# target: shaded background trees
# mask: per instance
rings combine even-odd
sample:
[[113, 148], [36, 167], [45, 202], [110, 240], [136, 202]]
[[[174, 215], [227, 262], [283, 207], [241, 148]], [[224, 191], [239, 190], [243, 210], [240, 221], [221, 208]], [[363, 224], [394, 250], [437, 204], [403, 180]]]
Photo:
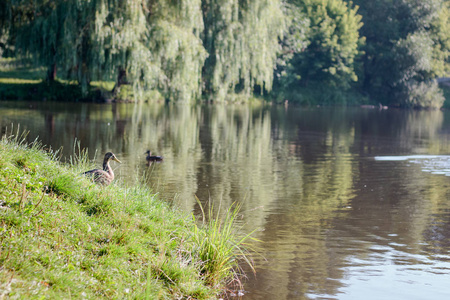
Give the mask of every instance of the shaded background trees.
[[306, 87], [312, 85], [313, 89], [320, 89], [322, 93], [324, 86], [343, 88], [347, 88], [350, 82], [357, 80], [354, 63], [356, 58], [360, 52], [359, 47], [363, 40], [359, 35], [359, 29], [362, 25], [361, 16], [357, 14], [357, 9], [340, 0], [291, 0], [289, 3], [287, 16], [291, 17], [289, 30], [282, 42], [284, 49], [284, 56], [278, 65], [279, 91], [283, 96], [302, 102], [308, 102], [301, 98], [302, 91], [296, 87]]
[[[36, 64], [49, 67], [48, 80], [56, 78], [56, 69], [60, 78], [77, 80], [85, 93], [92, 80], [116, 80], [116, 88], [120, 86], [122, 81], [130, 83], [135, 91], [157, 89], [168, 99], [188, 101], [201, 95], [202, 88], [215, 98], [223, 101], [230, 92], [242, 92], [248, 97], [256, 84], [270, 91], [278, 46], [278, 37], [283, 34], [284, 20], [279, 0], [258, 1], [254, 0], [240, 1], [235, 0], [213, 1], [205, 0], [161, 1], [109, 1], [103, 0], [83, 1], [73, 0], [47, 1], [22, 0], [8, 2], [8, 11], [14, 13], [2, 15], [2, 20], [9, 19], [8, 24], [14, 24], [14, 37], [8, 41], [17, 46], [17, 54], [34, 57]], [[15, 14], [26, 16], [19, 22], [10, 16]]]
[[199, 94], [200, 90], [200, 74], [206, 54], [201, 44], [199, 34], [203, 26], [199, 0], [174, 2], [158, 1], [112, 1], [100, 0], [86, 1], [68, 0], [66, 1], [20, 1], [11, 3], [11, 10], [26, 10], [30, 3], [32, 8], [23, 24], [17, 24], [16, 40], [17, 52], [23, 56], [29, 55], [35, 59], [36, 64], [46, 66], [50, 69], [48, 79], [53, 80], [58, 69], [58, 77], [71, 80], [75, 78], [82, 87], [85, 94], [91, 80], [115, 80], [117, 89], [123, 81], [129, 82], [137, 92], [142, 89], [159, 89], [166, 97], [176, 97], [186, 101]]
[[[361, 34], [366, 37], [366, 43], [363, 48], [364, 52], [361, 65], [361, 87], [378, 101], [385, 104], [420, 107], [424, 106], [441, 107], [443, 99], [435, 83], [430, 81], [438, 76], [444, 76], [446, 65], [448, 66], [449, 34], [449, 27], [448, 1], [436, 0], [407, 0], [397, 1], [385, 0], [369, 1], [355, 0], [356, 4], [360, 5], [359, 13], [363, 16], [364, 25], [361, 29]], [[420, 95], [425, 96], [422, 100]]]
[[56, 78], [76, 81], [85, 96], [91, 88], [93, 81], [111, 81], [115, 83], [113, 91], [116, 95], [124, 84], [131, 88], [136, 98], [141, 98], [143, 91], [156, 90], [167, 100], [192, 101], [201, 97], [216, 101], [248, 98], [253, 92], [270, 93], [271, 99], [286, 100], [303, 104], [349, 103], [346, 91], [358, 91], [367, 98], [358, 97], [355, 102], [367, 101], [405, 107], [440, 107], [443, 102], [442, 93], [433, 79], [449, 74], [450, 24], [449, 0], [378, 0], [374, 1], [318, 0], [187, 0], [178, 1], [142, 0], [119, 1], [93, 0], [89, 1], [69, 0], [7, 0], [0, 3], [0, 54], [4, 56], [26, 57], [47, 69], [47, 78], [50, 82]]

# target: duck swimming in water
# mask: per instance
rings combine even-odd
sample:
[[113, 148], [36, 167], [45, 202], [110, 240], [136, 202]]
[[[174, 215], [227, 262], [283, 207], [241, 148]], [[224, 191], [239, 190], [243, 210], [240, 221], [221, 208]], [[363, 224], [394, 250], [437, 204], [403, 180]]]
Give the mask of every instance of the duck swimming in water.
[[156, 162], [154, 161], [158, 162], [158, 161], [160, 162], [164, 160], [164, 157], [162, 156], [153, 156], [152, 157], [151, 152], [152, 151], [148, 150], [144, 153], [147, 154], [146, 160], [148, 160], [146, 161], [150, 163], [152, 162]]
[[93, 181], [104, 186], [106, 186], [110, 184], [114, 179], [114, 173], [112, 169], [108, 163], [112, 160], [121, 163], [112, 152], [108, 152], [107, 154], [106, 152], [103, 162], [103, 169], [94, 169], [83, 173], [83, 174], [91, 177]]

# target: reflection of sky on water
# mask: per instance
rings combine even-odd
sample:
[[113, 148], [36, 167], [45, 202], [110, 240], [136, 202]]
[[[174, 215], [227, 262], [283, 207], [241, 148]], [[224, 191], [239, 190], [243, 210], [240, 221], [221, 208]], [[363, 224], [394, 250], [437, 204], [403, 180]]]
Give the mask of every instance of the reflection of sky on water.
[[450, 155], [410, 155], [408, 156], [376, 156], [374, 160], [381, 161], [405, 161], [416, 164], [420, 164], [422, 167], [422, 171], [441, 175], [450, 176]]
[[[449, 293], [450, 267], [450, 255], [431, 255], [427, 252], [418, 253], [409, 253], [410, 249], [408, 245], [389, 241], [386, 245], [374, 244], [368, 246], [365, 254], [357, 250], [354, 255], [348, 255], [342, 264], [343, 277], [335, 279], [342, 285], [335, 294], [315, 294], [309, 293], [304, 295], [311, 299], [403, 299], [430, 299], [431, 294], [433, 299], [448, 299]], [[359, 244], [364, 241], [352, 241]], [[372, 243], [366, 241], [367, 245]]]
[[437, 261], [434, 259], [430, 259], [423, 255], [416, 255], [407, 253], [387, 247], [380, 249], [377, 245], [375, 253], [371, 254], [367, 259], [360, 259], [353, 257], [348, 258], [348, 267], [344, 268], [346, 274], [341, 281], [344, 287], [339, 290], [338, 299], [430, 299], [430, 293], [432, 289], [433, 299], [448, 299], [449, 292], [450, 268], [450, 257], [446, 257], [447, 261]]
[[[423, 240], [416, 245], [419, 249], [414, 249], [409, 246], [398, 241], [390, 241], [390, 237], [394, 240], [399, 236], [395, 234], [390, 234], [385, 238], [381, 238], [378, 244], [362, 240], [350, 242], [368, 244], [364, 247], [359, 247], [360, 251], [355, 251], [355, 255], [347, 255], [342, 267], [344, 274], [340, 281], [342, 285], [334, 295], [324, 294], [306, 294], [312, 299], [448, 299], [449, 295], [450, 265], [450, 250], [446, 245], [446, 238], [440, 232], [446, 228], [448, 213], [445, 209], [430, 216], [429, 228], [423, 232]], [[408, 155], [406, 156], [376, 156], [374, 161], [385, 162], [405, 162], [404, 167], [418, 165], [423, 172], [441, 175], [450, 176], [450, 155]], [[436, 238], [439, 242], [437, 245], [434, 241]], [[352, 249], [347, 245], [346, 249]], [[365, 251], [361, 251], [365, 247]]]

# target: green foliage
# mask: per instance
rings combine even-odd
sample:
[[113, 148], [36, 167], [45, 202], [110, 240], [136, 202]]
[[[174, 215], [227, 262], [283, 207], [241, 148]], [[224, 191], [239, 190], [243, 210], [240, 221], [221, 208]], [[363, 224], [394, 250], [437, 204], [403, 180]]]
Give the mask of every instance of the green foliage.
[[287, 76], [294, 76], [298, 77], [303, 85], [307, 85], [311, 81], [319, 81], [329, 84], [345, 87], [352, 81], [356, 81], [357, 79], [354, 69], [354, 62], [359, 52], [358, 48], [362, 41], [359, 36], [359, 30], [362, 25], [361, 20], [361, 16], [357, 14], [357, 7], [353, 8], [349, 6], [344, 2], [340, 0], [302, 0], [304, 1], [292, 1], [309, 21], [306, 37], [308, 41], [307, 47], [296, 52], [291, 62], [292, 66], [289, 71], [294, 74]]
[[[218, 1], [185, 0], [181, 1], [110, 1], [104, 0], [82, 1], [75, 0], [61, 1], [37, 1], [30, 7], [26, 0], [8, 2], [11, 16], [20, 16], [22, 21], [18, 22], [16, 18], [10, 17], [10, 23], [14, 25], [14, 35], [17, 47], [17, 54], [28, 55], [36, 59], [36, 63], [47, 67], [50, 80], [58, 69], [58, 78], [76, 80], [81, 86], [84, 97], [92, 80], [115, 80], [117, 90], [125, 81], [131, 84], [135, 97], [140, 97], [143, 90], [158, 90], [166, 99], [188, 101], [198, 98], [202, 94], [203, 80], [207, 90], [221, 96], [221, 100], [238, 85], [245, 94], [249, 95], [255, 84], [266, 90], [271, 90], [274, 65], [278, 49], [278, 38], [283, 32], [284, 21], [280, 0], [250, 1], [238, 1], [234, 0]], [[204, 64], [209, 54], [210, 59], [203, 70]]]
[[359, 30], [362, 25], [361, 16], [357, 14], [358, 7], [353, 8], [341, 0], [314, 0], [298, 1], [291, 1], [286, 7], [286, 14], [289, 20], [289, 28], [282, 41], [282, 53], [278, 60], [276, 72], [276, 101], [282, 101], [286, 100], [303, 105], [320, 104], [349, 104], [354, 101], [348, 101], [345, 92], [340, 90], [350, 88], [350, 83], [357, 80], [355, 68], [355, 59], [360, 55], [360, 46], [364, 40], [359, 35]]
[[[90, 1], [38, 1], [33, 4], [33, 14], [25, 14], [27, 22], [16, 23], [16, 34], [18, 50], [24, 55], [32, 55], [38, 64], [47, 66], [51, 72], [57, 66], [59, 77], [65, 79], [76, 79], [82, 88], [83, 94], [87, 94], [89, 83], [94, 80], [119, 80], [119, 72], [125, 72], [127, 81], [131, 83], [135, 92], [151, 89], [159, 89], [166, 97], [187, 101], [200, 94], [201, 70], [206, 54], [199, 39], [200, 30], [203, 26], [199, 0], [176, 2], [108, 1], [104, 0]], [[12, 1], [10, 10], [27, 11], [25, 1]]]
[[[448, 1], [438, 0], [428, 0], [424, 1], [414, 0], [391, 1], [387, 0], [369, 1], [357, 1], [365, 25], [361, 30], [362, 35], [366, 37], [365, 53], [362, 63], [362, 88], [383, 103], [397, 105], [404, 105], [411, 102], [411, 98], [418, 99], [417, 93], [421, 91], [425, 93], [422, 98], [429, 98], [429, 92], [435, 88], [431, 85], [422, 83], [443, 75], [448, 67], [449, 43], [448, 31], [449, 27], [449, 20]], [[409, 92], [413, 93], [410, 98]], [[431, 102], [427, 101], [422, 104]]]
[[[48, 81], [54, 81], [56, 74], [61, 83], [75, 83], [69, 88], [41, 85], [49, 91], [49, 95], [35, 97], [49, 99], [64, 99], [63, 94], [71, 93], [70, 99], [88, 99], [149, 100], [160, 99], [190, 102], [203, 96], [215, 101], [248, 99], [252, 92], [270, 92], [274, 81], [277, 98], [286, 98], [296, 88], [320, 83], [329, 87], [346, 89], [360, 81], [359, 88], [383, 104], [403, 105], [409, 101], [407, 95], [411, 88], [436, 77], [448, 75], [450, 47], [450, 4], [448, 0], [378, 0], [374, 1], [318, 0], [244, 0], [183, 0], [179, 1], [147, 0], [143, 1], [95, 0], [88, 1], [70, 0], [48, 1], [12, 0], [0, 3], [0, 54], [34, 60], [38, 68], [45, 68]], [[100, 81], [116, 83], [109, 92], [91, 87]], [[1, 87], [0, 95], [9, 99], [14, 97], [14, 85]], [[33, 92], [26, 92], [15, 98], [33, 98]]]
[[444, 76], [450, 74], [450, 35], [448, 34], [450, 31], [450, 1], [444, 1], [438, 11], [437, 17], [432, 20], [430, 30], [431, 34], [430, 35], [433, 41], [433, 62], [432, 69], [437, 76]]
[[229, 0], [204, 0], [202, 5], [205, 25], [205, 31], [203, 35], [203, 43], [209, 55], [205, 63], [203, 71], [203, 78], [205, 82], [205, 89], [212, 99], [219, 101], [224, 101], [229, 93], [241, 92], [248, 96], [256, 83], [262, 90], [270, 91], [272, 87], [273, 71], [279, 49], [278, 39], [282, 36], [285, 24], [280, 1], [276, 0], [249, 0], [245, 1]]
[[427, 108], [438, 109], [442, 107], [445, 99], [443, 94], [443, 90], [439, 89], [438, 83], [434, 81], [428, 82], [412, 82], [408, 84], [405, 94], [401, 98], [404, 102], [401, 104], [406, 107], [417, 108]]
[[186, 101], [193, 99], [200, 94], [201, 70], [206, 55], [199, 38], [200, 31], [203, 26], [199, 0], [174, 2], [160, 1], [156, 2], [150, 1], [142, 6], [142, 1], [103, 1], [99, 6], [99, 12], [96, 18], [96, 30], [93, 37], [98, 49], [98, 56], [93, 59], [104, 67], [102, 73], [117, 75], [120, 69], [126, 70], [126, 80], [132, 83], [134, 91], [153, 89], [159, 89], [164, 96], [171, 99]]
[[306, 14], [302, 11], [298, 5], [286, 3], [285, 8], [285, 12], [288, 23], [288, 28], [283, 38], [280, 43], [281, 45], [281, 51], [278, 57], [275, 73], [275, 84], [278, 89], [278, 94], [285, 94], [294, 86], [298, 83], [301, 77], [296, 67], [295, 59], [297, 59], [298, 54], [304, 51], [309, 44], [308, 36], [309, 32], [310, 21]]
[[8, 20], [8, 15], [7, 2], [5, 1], [1, 1], [0, 4], [0, 57], [2, 57], [7, 50], [10, 45], [9, 37], [10, 31], [10, 23], [6, 20]]
[[395, 45], [393, 51], [393, 56], [396, 62], [397, 71], [392, 76], [392, 83], [394, 86], [408, 83], [411, 79], [430, 79], [434, 77], [430, 76], [432, 72], [432, 66], [433, 42], [429, 35], [424, 32], [417, 32], [408, 35], [405, 39], [399, 40]]

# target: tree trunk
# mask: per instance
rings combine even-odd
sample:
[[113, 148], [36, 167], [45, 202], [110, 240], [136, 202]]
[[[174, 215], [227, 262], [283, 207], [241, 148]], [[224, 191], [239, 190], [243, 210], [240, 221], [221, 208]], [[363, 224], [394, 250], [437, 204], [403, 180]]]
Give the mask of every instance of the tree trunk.
[[119, 68], [119, 70], [116, 84], [113, 89], [112, 91], [114, 95], [118, 94], [120, 90], [120, 86], [123, 84], [127, 84], [128, 83], [126, 80], [126, 70], [122, 68]]
[[119, 86], [123, 84], [124, 84], [128, 83], [126, 81], [126, 69], [125, 71], [122, 67], [121, 69], [120, 67], [118, 75], [117, 83]]
[[56, 78], [57, 71], [56, 64], [57, 63], [54, 63], [50, 65], [47, 71], [47, 81], [53, 82]]

